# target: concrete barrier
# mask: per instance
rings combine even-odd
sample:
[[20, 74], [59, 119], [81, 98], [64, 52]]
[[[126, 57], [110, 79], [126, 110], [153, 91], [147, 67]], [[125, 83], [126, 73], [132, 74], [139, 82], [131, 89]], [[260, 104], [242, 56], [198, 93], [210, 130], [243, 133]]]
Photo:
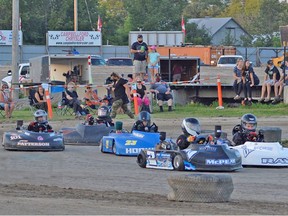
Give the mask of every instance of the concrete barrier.
[[168, 200], [175, 201], [179, 201], [202, 202], [228, 202], [232, 193], [234, 189], [233, 183], [232, 179], [230, 175], [220, 174], [190, 174], [183, 176], [173, 176], [168, 178], [168, 184], [171, 186], [172, 190], [168, 195]]

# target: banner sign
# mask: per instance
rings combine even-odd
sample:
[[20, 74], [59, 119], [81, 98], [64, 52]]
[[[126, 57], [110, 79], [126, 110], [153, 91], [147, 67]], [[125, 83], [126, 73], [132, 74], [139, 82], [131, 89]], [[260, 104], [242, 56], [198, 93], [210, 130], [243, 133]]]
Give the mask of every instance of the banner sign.
[[48, 31], [48, 46], [101, 46], [102, 44], [102, 37], [101, 32], [97, 31]]
[[[0, 45], [5, 45], [12, 46], [12, 30], [0, 30]], [[22, 31], [19, 31], [19, 44], [20, 46], [23, 45], [23, 36]]]
[[284, 26], [280, 26], [280, 30], [281, 42], [282, 46], [288, 46], [288, 25]]

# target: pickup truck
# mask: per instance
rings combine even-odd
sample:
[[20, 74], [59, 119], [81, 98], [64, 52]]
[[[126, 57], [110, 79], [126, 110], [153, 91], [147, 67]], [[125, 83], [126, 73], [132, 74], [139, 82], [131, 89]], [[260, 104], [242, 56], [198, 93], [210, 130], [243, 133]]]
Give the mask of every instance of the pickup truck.
[[[29, 63], [23, 63], [19, 64], [19, 70], [18, 68], [19, 78], [19, 83], [24, 82], [26, 82], [29, 78], [30, 74], [30, 70]], [[2, 79], [2, 83], [7, 83], [10, 89], [11, 86], [12, 80], [12, 75], [11, 71], [8, 71], [7, 76]]]

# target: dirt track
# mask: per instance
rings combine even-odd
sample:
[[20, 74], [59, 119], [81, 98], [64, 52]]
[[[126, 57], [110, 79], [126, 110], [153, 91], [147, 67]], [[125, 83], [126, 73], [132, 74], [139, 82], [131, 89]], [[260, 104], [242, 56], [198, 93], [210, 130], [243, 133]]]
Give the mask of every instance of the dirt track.
[[[287, 200], [288, 192], [285, 188], [287, 187], [287, 169], [250, 168], [246, 168], [239, 171], [227, 174], [232, 176], [234, 185], [231, 201], [227, 203], [197, 203], [175, 202], [168, 201], [166, 197], [170, 189], [167, 182], [167, 177], [174, 175], [186, 175], [190, 172], [179, 172], [143, 169], [138, 166], [134, 157], [120, 157], [100, 153], [98, 147], [80, 146], [66, 146], [66, 150], [62, 152], [11, 152], [0, 149], [1, 172], [0, 179], [0, 204], [1, 214], [287, 214]], [[202, 128], [213, 130], [214, 124], [221, 124], [224, 130], [228, 132], [232, 126], [239, 122], [239, 118], [199, 118], [202, 123]], [[168, 120], [154, 119], [162, 130], [167, 132], [168, 136], [175, 138], [180, 132], [181, 119]], [[287, 139], [288, 130], [287, 117], [269, 119], [260, 117], [258, 126], [268, 126], [265, 124], [282, 127], [284, 137]], [[75, 121], [67, 122], [53, 122], [55, 130], [68, 125], [75, 125]], [[14, 127], [10, 124], [6, 125], [1, 124], [0, 133]], [[125, 119], [124, 124], [128, 129], [132, 124], [132, 120]]]

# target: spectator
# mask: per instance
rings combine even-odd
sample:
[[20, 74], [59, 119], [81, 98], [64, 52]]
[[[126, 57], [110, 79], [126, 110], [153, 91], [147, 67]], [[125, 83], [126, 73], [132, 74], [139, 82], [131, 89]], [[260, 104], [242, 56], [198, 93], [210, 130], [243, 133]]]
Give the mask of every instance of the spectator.
[[243, 60], [244, 59], [238, 58], [240, 59], [237, 59], [236, 65], [233, 70], [233, 77], [234, 79], [233, 88], [236, 95], [234, 98], [234, 100], [238, 100], [241, 99], [240, 95], [242, 91], [243, 86], [242, 79]]
[[111, 75], [111, 79], [114, 81], [112, 89], [114, 91], [114, 95], [115, 95], [112, 106], [111, 117], [111, 118], [115, 118], [117, 114], [117, 110], [121, 107], [122, 108], [124, 113], [128, 115], [129, 117], [133, 119], [134, 117], [133, 113], [129, 110], [127, 105], [129, 102], [128, 96], [131, 100], [130, 94], [129, 87], [127, 83], [128, 81], [119, 76], [117, 73], [113, 72]]
[[[150, 113], [150, 107], [149, 109], [150, 101], [147, 95], [149, 93], [146, 88], [146, 87], [142, 82], [140, 77], [136, 77], [136, 84], [137, 102], [139, 107], [141, 107], [141, 111], [146, 111]], [[133, 92], [130, 93], [133, 95]]]
[[[286, 61], [281, 65], [282, 73], [280, 79], [280, 81], [275, 83], [274, 87], [275, 97], [273, 101], [272, 102], [272, 103], [276, 103], [281, 101], [281, 97], [283, 90], [284, 86], [287, 85], [288, 85], [288, 75], [287, 77], [288, 69], [288, 60], [284, 60]], [[285, 79], [284, 77], [285, 75]]]
[[168, 111], [172, 111], [172, 108], [173, 98], [171, 94], [170, 88], [169, 87], [165, 82], [161, 80], [161, 76], [157, 76], [156, 79], [156, 83], [152, 84], [150, 88], [150, 91], [156, 93], [156, 98], [157, 96], [158, 103], [160, 110], [160, 112], [163, 112], [163, 101], [167, 101], [168, 105]]
[[245, 60], [242, 70], [242, 78], [244, 93], [244, 99], [242, 102], [243, 105], [247, 105], [251, 106], [252, 104], [252, 89], [251, 89], [254, 85], [254, 78], [253, 76], [254, 72], [253, 68], [250, 64], [250, 62], [249, 60]]
[[35, 93], [34, 97], [36, 101], [35, 100], [36, 104], [35, 107], [38, 109], [44, 110], [46, 113], [48, 110], [45, 94], [44, 88], [43, 88], [41, 84], [38, 88], [38, 89]]
[[10, 91], [10, 90], [7, 83], [2, 83], [1, 91], [0, 96], [0, 104], [1, 108], [5, 111], [5, 114], [6, 118], [11, 118], [13, 110], [14, 110], [15, 105], [12, 99], [12, 91]]
[[148, 66], [150, 74], [151, 80], [148, 81], [151, 81], [153, 84], [155, 81], [155, 76], [158, 72], [160, 59], [160, 54], [156, 51], [156, 47], [155, 46], [151, 46], [150, 49], [151, 50], [149, 54], [148, 53], [149, 59]]
[[84, 98], [86, 105], [92, 108], [92, 109], [96, 109], [97, 107], [97, 106], [101, 105], [101, 100], [98, 96], [97, 93], [97, 89], [95, 89], [93, 90], [91, 85], [87, 85], [86, 88]]
[[65, 96], [67, 100], [67, 104], [71, 107], [73, 108], [74, 114], [76, 117], [80, 117], [82, 115], [86, 115], [86, 113], [81, 106], [81, 103], [79, 99], [78, 100], [78, 95], [76, 91], [76, 86], [74, 82], [70, 82], [69, 84], [68, 82], [67, 88], [65, 92]]
[[181, 75], [183, 70], [182, 66], [178, 63], [175, 63], [172, 70], [173, 76], [173, 82], [178, 81], [182, 80], [181, 79]]
[[134, 80], [137, 76], [141, 76], [142, 81], [144, 77], [144, 75], [146, 72], [146, 63], [148, 47], [146, 43], [144, 42], [143, 41], [143, 37], [140, 33], [137, 37], [137, 41], [132, 44], [130, 52], [133, 54], [134, 54], [134, 58], [133, 63], [134, 61], [134, 71], [133, 78]]
[[[274, 86], [275, 83], [279, 81], [280, 77], [280, 75], [279, 71], [276, 66], [275, 67], [272, 60], [268, 60], [267, 62], [267, 66], [265, 70], [264, 82], [262, 85], [261, 97], [259, 100], [259, 102], [269, 102], [271, 99], [271, 87]], [[266, 99], [264, 98], [266, 91], [267, 89], [267, 95]]]

